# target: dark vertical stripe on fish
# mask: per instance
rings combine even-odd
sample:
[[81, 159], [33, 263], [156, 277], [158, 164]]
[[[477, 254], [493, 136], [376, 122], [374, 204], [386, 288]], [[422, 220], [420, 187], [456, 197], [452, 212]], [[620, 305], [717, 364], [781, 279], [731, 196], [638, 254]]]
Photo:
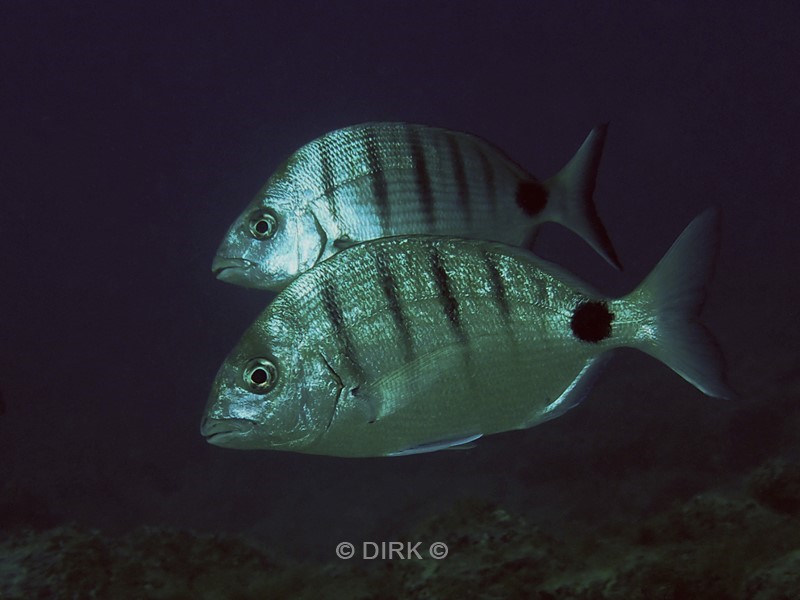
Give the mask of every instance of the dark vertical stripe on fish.
[[486, 193], [489, 199], [491, 212], [493, 216], [497, 214], [497, 193], [494, 166], [485, 154], [479, 143], [475, 145], [481, 162], [484, 181], [486, 188]]
[[329, 136], [323, 136], [319, 142], [319, 155], [321, 175], [321, 186], [332, 217], [335, 222], [339, 222], [338, 208], [336, 203], [335, 192], [336, 186], [332, 159], [328, 145]]
[[382, 233], [387, 234], [390, 232], [390, 207], [387, 183], [384, 171], [381, 164], [380, 149], [372, 129], [367, 128], [364, 133], [364, 142], [366, 153], [372, 190], [372, 194], [375, 200], [381, 229]]
[[484, 251], [483, 257], [489, 276], [493, 295], [497, 302], [504, 320], [508, 322], [510, 315], [510, 308], [508, 303], [507, 292], [503, 279], [499, 271], [496, 259], [492, 254]]
[[331, 282], [327, 280], [323, 280], [320, 284], [320, 292], [323, 305], [329, 321], [333, 328], [337, 340], [346, 358], [353, 368], [356, 373], [361, 373], [362, 369], [357, 359], [352, 340], [346, 327], [344, 322], [342, 313], [336, 297], [336, 293]]
[[459, 143], [459, 139], [453, 134], [449, 132], [446, 133], [454, 173], [458, 189], [459, 202], [464, 213], [468, 224], [472, 223], [471, 205], [469, 199], [470, 193], [468, 180], [466, 174], [464, 162]]
[[413, 342], [408, 323], [402, 309], [398, 295], [396, 282], [393, 274], [391, 271], [387, 257], [382, 251], [377, 250], [375, 257], [376, 266], [381, 286], [394, 320], [397, 329], [401, 336], [404, 348], [404, 357], [407, 362], [413, 358]]
[[409, 126], [407, 130], [408, 141], [410, 148], [419, 200], [430, 231], [434, 230], [435, 220], [434, 199], [423, 146], [420, 136], [420, 133], [415, 126]]
[[450, 285], [450, 278], [442, 263], [440, 254], [434, 247], [430, 254], [430, 260], [431, 268], [445, 314], [455, 334], [461, 342], [466, 342], [466, 337], [460, 317], [458, 301], [452, 293]]

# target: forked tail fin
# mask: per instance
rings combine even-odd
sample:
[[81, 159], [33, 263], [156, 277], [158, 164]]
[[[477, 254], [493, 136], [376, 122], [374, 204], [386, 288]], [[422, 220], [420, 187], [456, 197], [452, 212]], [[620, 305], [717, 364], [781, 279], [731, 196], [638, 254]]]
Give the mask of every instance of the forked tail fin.
[[609, 236], [597, 212], [593, 198], [598, 170], [607, 133], [608, 123], [594, 127], [572, 159], [555, 175], [544, 182], [551, 200], [548, 207], [548, 219], [557, 222], [571, 230], [581, 237], [610, 264], [618, 269], [622, 268]]
[[732, 398], [734, 394], [725, 383], [723, 355], [712, 335], [698, 319], [705, 298], [707, 282], [712, 275], [718, 244], [720, 218], [718, 209], [708, 209], [690, 223], [644, 281], [624, 300], [636, 305], [647, 315], [646, 321], [635, 335], [631, 345], [662, 361], [705, 394], [721, 398]]

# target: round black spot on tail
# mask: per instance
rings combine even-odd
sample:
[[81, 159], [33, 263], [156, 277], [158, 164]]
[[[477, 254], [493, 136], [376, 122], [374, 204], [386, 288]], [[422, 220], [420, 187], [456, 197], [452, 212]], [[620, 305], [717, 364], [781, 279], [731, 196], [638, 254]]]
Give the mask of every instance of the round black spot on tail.
[[570, 324], [573, 334], [579, 339], [583, 341], [595, 343], [607, 338], [611, 335], [611, 326], [614, 316], [608, 309], [607, 305], [603, 302], [598, 302], [590, 301], [579, 304], [575, 309], [572, 316]]
[[546, 207], [548, 199], [548, 191], [543, 185], [536, 181], [531, 180], [527, 181], [522, 181], [518, 184], [516, 192], [516, 201], [519, 207], [529, 216], [533, 216], [539, 213]]

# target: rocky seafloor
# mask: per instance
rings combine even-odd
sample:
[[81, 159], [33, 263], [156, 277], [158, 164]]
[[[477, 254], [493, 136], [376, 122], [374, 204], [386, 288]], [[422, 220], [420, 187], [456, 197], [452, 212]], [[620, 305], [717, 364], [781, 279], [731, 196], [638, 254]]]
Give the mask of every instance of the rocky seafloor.
[[147, 527], [116, 537], [75, 525], [38, 530], [20, 530], [0, 540], [0, 597], [4, 600], [105, 598], [202, 599], [335, 598], [364, 599], [403, 598], [427, 599], [502, 598], [566, 599], [625, 599], [742, 598], [765, 600], [800, 598], [800, 464], [773, 460], [754, 471], [739, 487], [704, 493], [643, 520], [607, 522], [590, 529], [577, 524], [548, 532], [518, 515], [481, 499], [465, 500], [423, 522], [399, 541], [435, 540], [447, 543], [448, 555], [437, 561], [423, 548], [403, 560], [337, 560], [325, 563], [286, 561], [264, 546], [240, 537]]

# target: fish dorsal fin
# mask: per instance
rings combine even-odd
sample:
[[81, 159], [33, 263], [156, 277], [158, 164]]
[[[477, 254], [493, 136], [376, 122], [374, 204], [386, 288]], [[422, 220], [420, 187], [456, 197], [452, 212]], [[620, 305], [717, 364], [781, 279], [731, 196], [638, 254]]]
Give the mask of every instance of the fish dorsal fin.
[[395, 452], [388, 453], [387, 456], [402, 456], [426, 453], [449, 449], [466, 449], [471, 447], [470, 443], [480, 438], [483, 434], [479, 433], [462, 438], [442, 440], [419, 445]]

